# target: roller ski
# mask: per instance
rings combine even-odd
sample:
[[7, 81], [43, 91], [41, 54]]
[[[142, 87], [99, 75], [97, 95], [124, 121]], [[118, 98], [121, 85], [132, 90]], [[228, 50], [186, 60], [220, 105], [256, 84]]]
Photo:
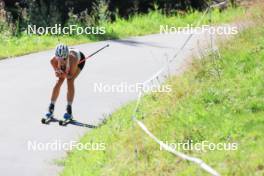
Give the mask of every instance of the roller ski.
[[59, 123], [60, 126], [67, 126], [68, 124], [73, 122], [74, 121], [73, 118], [72, 113], [72, 109], [70, 105], [68, 105], [66, 109], [67, 112], [65, 113], [63, 119], [64, 117], [64, 120], [60, 120]]
[[49, 124], [51, 122], [58, 122], [58, 120], [54, 118], [53, 111], [54, 113], [54, 105], [52, 104], [50, 104], [49, 109], [49, 111], [46, 115], [46, 117], [41, 119], [41, 123], [44, 124]]
[[47, 125], [51, 123], [49, 122], [57, 122], [59, 121], [55, 118], [54, 118], [53, 114], [51, 114], [47, 113], [46, 116], [46, 118], [42, 118], [41, 121], [42, 124], [46, 124]]
[[96, 126], [88, 124], [85, 124], [77, 121], [72, 118], [72, 115], [71, 115], [67, 113], [65, 113], [64, 118], [64, 120], [60, 120], [59, 123], [60, 126], [67, 126], [69, 124], [82, 127], [91, 128], [96, 128]]

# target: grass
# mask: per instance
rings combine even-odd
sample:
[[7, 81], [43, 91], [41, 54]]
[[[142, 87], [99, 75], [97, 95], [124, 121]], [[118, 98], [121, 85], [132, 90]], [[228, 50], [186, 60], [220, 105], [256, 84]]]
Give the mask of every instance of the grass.
[[[34, 35], [30, 36], [23, 33], [18, 37], [11, 36], [7, 36], [2, 33], [0, 36], [0, 59], [17, 56], [48, 49], [54, 48], [55, 45], [61, 42], [71, 45], [97, 41], [109, 39], [117, 39], [132, 36], [136, 36], [149, 34], [158, 33], [160, 29], [160, 25], [179, 26], [185, 26], [194, 23], [202, 16], [201, 12], [194, 11], [183, 15], [166, 16], [157, 11], [153, 11], [148, 14], [144, 15], [136, 15], [132, 17], [127, 20], [119, 18], [113, 23], [101, 23], [106, 29], [106, 34], [102, 35], [83, 35], [75, 36], [77, 35], [67, 36], [69, 35], [61, 36], [54, 36], [48, 35], [40, 36]], [[217, 10], [213, 11], [214, 23], [223, 23], [232, 21], [237, 18], [245, 14], [245, 9], [241, 8], [230, 8], [222, 13]], [[205, 19], [202, 24], [207, 24], [209, 19]]]
[[[210, 57], [194, 62], [189, 70], [182, 75], [168, 80], [167, 84], [172, 85], [172, 93], [158, 93], [147, 95], [143, 99], [138, 116], [146, 125], [150, 131], [160, 139], [172, 143], [193, 141], [195, 143], [205, 141], [216, 143], [238, 143], [238, 149], [233, 151], [214, 150], [201, 152], [191, 150], [183, 152], [202, 159], [223, 175], [233, 175], [237, 176], [264, 175], [264, 154], [263, 150], [264, 140], [264, 93], [263, 89], [264, 83], [264, 28], [262, 19], [261, 24], [244, 31], [220, 48], [221, 58], [215, 61]], [[60, 176], [69, 176], [73, 175], [84, 176], [129, 176], [140, 175], [151, 176], [160, 175], [164, 176], [175, 175], [183, 176], [188, 175], [208, 175], [194, 164], [184, 161], [164, 151], [160, 151], [159, 146], [154, 142], [136, 126], [131, 122], [131, 115], [135, 102], [132, 102], [113, 113], [101, 127], [88, 133], [79, 140], [83, 143], [106, 143], [106, 150], [100, 151], [74, 150], [68, 154], [67, 158], [61, 162], [65, 167]], [[135, 156], [135, 145], [138, 153], [136, 160]], [[220, 77], [215, 73], [220, 72]]]
[[[148, 34], [158, 33], [160, 30], [160, 25], [166, 25], [179, 27], [180, 26], [186, 26], [189, 24], [196, 24], [201, 17], [203, 13], [196, 11], [186, 14], [188, 15], [165, 16], [158, 12], [154, 11], [146, 15], [141, 15], [133, 16], [130, 20], [119, 19], [114, 23], [109, 25], [107, 28], [110, 31], [117, 31], [119, 37], [138, 36]], [[225, 23], [230, 22], [244, 14], [245, 14], [245, 9], [241, 8], [229, 8], [229, 9], [221, 13], [217, 10], [212, 11], [213, 17], [212, 21], [216, 24], [221, 23]], [[205, 20], [202, 21], [202, 24], [209, 24], [208, 18], [210, 17], [206, 16]], [[123, 29], [125, 25], [125, 30]]]

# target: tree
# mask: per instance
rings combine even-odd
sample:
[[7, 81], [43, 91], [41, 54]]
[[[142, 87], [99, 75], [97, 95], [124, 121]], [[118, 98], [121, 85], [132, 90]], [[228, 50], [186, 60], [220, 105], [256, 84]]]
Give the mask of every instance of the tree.
[[67, 15], [68, 10], [66, 10], [65, 1], [61, 0], [56, 0], [52, 1], [46, 0], [27, 0], [27, 4], [28, 8], [27, 7], [29, 23], [37, 26], [41, 26], [45, 27], [48, 26], [52, 26], [56, 24], [62, 24], [66, 21], [67, 17], [65, 16], [65, 12]]

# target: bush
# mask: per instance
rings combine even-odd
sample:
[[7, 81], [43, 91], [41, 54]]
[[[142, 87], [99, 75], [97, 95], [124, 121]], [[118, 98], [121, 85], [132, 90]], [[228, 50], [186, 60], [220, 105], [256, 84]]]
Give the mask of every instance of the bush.
[[[4, 9], [10, 14], [11, 20], [15, 28], [16, 33], [24, 30], [27, 24], [34, 24], [39, 27], [43, 27], [52, 26], [55, 24], [60, 24], [65, 25], [69, 21], [73, 20], [71, 14], [77, 15], [79, 21], [74, 22], [82, 23], [90, 25], [99, 24], [103, 22], [108, 21], [111, 17], [111, 20], [115, 20], [116, 16], [120, 16], [122, 18], [128, 18], [136, 14], [144, 14], [156, 9], [161, 10], [166, 14], [170, 14], [178, 10], [187, 10], [191, 8], [198, 9], [203, 9], [205, 6], [204, 0], [146, 0], [142, 1], [138, 0], [129, 1], [117, 0], [91, 0], [87, 1], [79, 0], [74, 1], [66, 0], [55, 0], [51, 1], [43, 0], [16, 0], [12, 1], [5, 1], [6, 5]], [[4, 2], [3, 0], [0, 0], [0, 4]]]

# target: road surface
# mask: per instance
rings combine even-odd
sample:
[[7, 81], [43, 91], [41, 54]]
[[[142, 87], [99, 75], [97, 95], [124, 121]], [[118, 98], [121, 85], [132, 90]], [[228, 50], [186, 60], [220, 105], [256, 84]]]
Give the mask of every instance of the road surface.
[[[49, 61], [55, 51], [52, 50], [46, 51], [0, 61], [0, 102], [1, 106], [0, 111], [1, 116], [0, 131], [0, 137], [1, 141], [0, 150], [0, 175], [11, 176], [19, 175], [22, 176], [55, 176], [63, 168], [55, 164], [55, 160], [60, 159], [65, 156], [66, 152], [62, 150], [58, 151], [44, 150], [33, 151], [29, 144], [38, 144], [40, 149], [45, 144], [54, 142], [67, 143], [73, 140], [77, 140], [85, 133], [91, 129], [75, 126], [61, 127], [56, 124], [52, 124], [48, 126], [41, 124], [40, 120], [46, 112], [48, 106], [52, 88], [56, 80], [54, 73], [50, 65]], [[109, 42], [110, 47], [96, 55], [87, 62], [84, 69], [76, 81], [76, 95], [73, 107], [74, 117], [81, 122], [91, 124], [98, 124], [108, 114], [112, 112], [125, 103], [130, 101], [136, 99], [136, 92], [126, 93], [110, 92], [100, 93], [94, 91], [94, 86], [101, 84], [108, 86], [122, 84], [131, 84], [140, 83], [147, 79], [160, 68], [166, 64], [167, 57], [171, 58], [179, 49], [189, 35], [180, 33], [178, 34], [158, 34], [139, 37], [134, 37], [122, 40], [99, 42], [74, 46], [88, 55]], [[195, 35], [183, 51], [176, 60], [171, 68], [175, 73], [179, 73], [186, 65], [186, 60], [192, 56], [197, 54], [197, 43], [205, 43], [208, 39], [208, 35]], [[66, 100], [66, 85], [61, 88], [61, 93], [56, 105], [55, 116], [60, 119], [65, 112]]]

